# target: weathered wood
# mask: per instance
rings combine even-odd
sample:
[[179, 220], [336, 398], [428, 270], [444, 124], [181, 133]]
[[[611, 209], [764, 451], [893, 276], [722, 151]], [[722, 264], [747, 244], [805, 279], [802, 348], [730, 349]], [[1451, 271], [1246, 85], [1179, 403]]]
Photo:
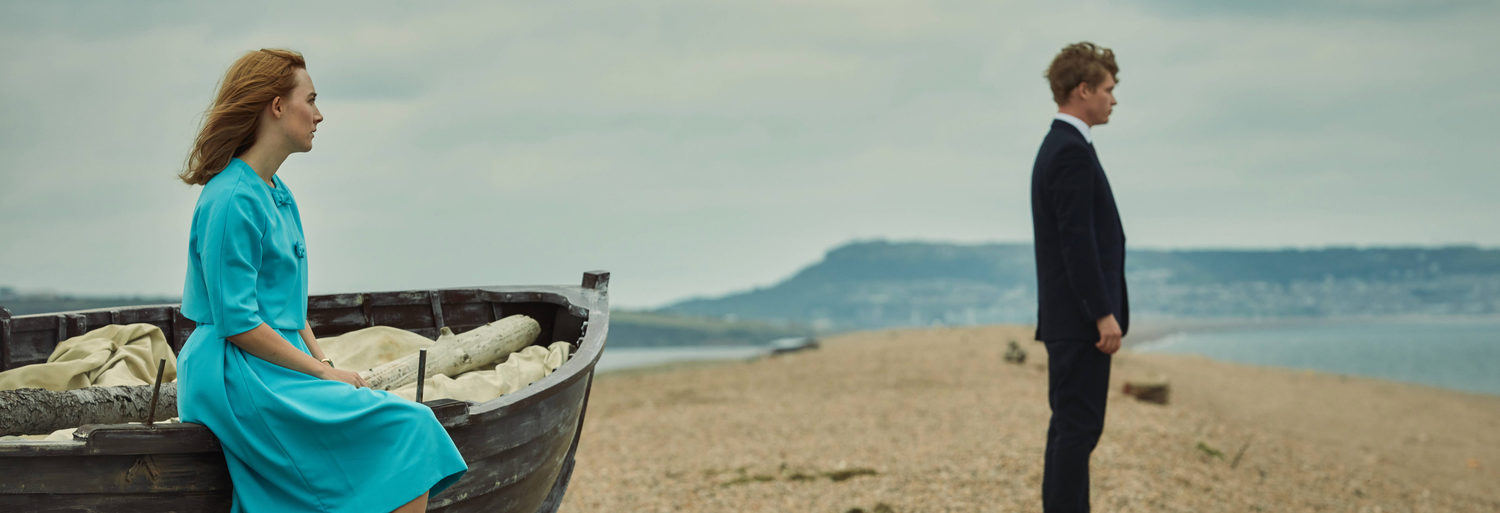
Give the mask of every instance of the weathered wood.
[[[0, 435], [29, 434], [45, 434], [53, 431], [94, 423], [101, 424], [145, 421], [152, 396], [152, 387], [148, 385], [129, 386], [90, 387], [64, 391], [52, 391], [36, 388], [0, 391], [0, 408], [5, 414], [0, 416]], [[174, 382], [162, 386], [158, 408], [155, 420], [165, 420], [176, 415], [177, 390]]]
[[[198, 454], [165, 454], [119, 455], [111, 457], [82, 456], [35, 459], [25, 473], [11, 474], [0, 480], [0, 496], [19, 493], [58, 494], [101, 494], [178, 493], [216, 491], [228, 491], [230, 483], [221, 452], [214, 459]], [[120, 476], [111, 480], [75, 478], [83, 468], [96, 472]]]
[[[425, 402], [450, 434], [472, 469], [455, 487], [433, 497], [428, 510], [455, 513], [505, 511], [524, 513], [555, 513], [572, 475], [573, 459], [582, 425], [592, 373], [602, 351], [608, 330], [607, 291], [586, 287], [509, 287], [503, 286], [440, 290], [442, 325], [460, 333], [515, 313], [540, 316], [541, 339], [560, 340], [557, 336], [582, 336], [576, 352], [564, 367], [530, 386], [483, 403], [437, 400]], [[84, 425], [69, 442], [0, 442], [0, 484], [10, 475], [30, 472], [41, 460], [73, 458], [68, 475], [49, 478], [108, 483], [124, 480], [132, 468], [141, 476], [140, 456], [152, 456], [157, 466], [170, 459], [176, 472], [197, 468], [205, 479], [228, 474], [217, 441], [205, 427], [194, 424], [158, 424], [152, 428], [136, 425]], [[433, 337], [438, 336], [429, 290], [400, 293], [362, 293], [313, 296], [309, 302], [309, 325], [323, 338], [365, 327], [368, 320]], [[229, 511], [230, 489], [136, 493], [42, 493], [29, 488], [18, 492], [0, 492], [0, 511], [83, 512], [99, 511], [158, 512], [181, 511], [210, 512]], [[12, 318], [23, 325], [21, 339], [0, 349], [21, 347], [42, 362], [58, 340], [56, 313]], [[193, 322], [179, 315], [158, 325], [172, 331], [175, 350], [193, 331]], [[108, 310], [96, 316], [93, 311], [83, 312], [88, 326], [107, 324]], [[119, 319], [129, 320], [135, 307], [120, 309]], [[508, 476], [505, 487], [495, 484], [495, 476]], [[463, 497], [448, 493], [463, 490]]]
[[450, 430], [450, 435], [456, 443], [473, 449], [465, 453], [466, 457], [482, 458], [551, 437], [555, 431], [576, 425], [580, 415], [579, 409], [583, 400], [582, 394], [588, 390], [581, 382], [558, 392], [543, 402], [505, 415], [507, 430], [501, 431], [492, 429], [486, 424], [476, 423], [465, 426], [458, 426]]
[[7, 308], [0, 307], [0, 372], [9, 369], [11, 358], [10, 354], [11, 324], [11, 313]]
[[1145, 379], [1127, 380], [1123, 387], [1123, 393], [1135, 397], [1140, 401], [1158, 404], [1168, 404], [1170, 392], [1170, 383], [1165, 378], [1149, 378]]
[[1027, 354], [1018, 344], [1015, 340], [1010, 340], [1008, 343], [1007, 349], [1004, 355], [1004, 360], [1009, 363], [1016, 364], [1024, 364], [1027, 358]]
[[[443, 374], [453, 377], [468, 371], [495, 365], [512, 353], [534, 342], [540, 333], [540, 326], [534, 319], [517, 314], [461, 334], [431, 347], [425, 369], [428, 374]], [[373, 390], [391, 390], [416, 382], [418, 354], [412, 354], [388, 363], [361, 374]]]
[[545, 499], [562, 468], [562, 459], [567, 453], [569, 437], [555, 436], [482, 459], [466, 460], [470, 467], [469, 473], [457, 483], [437, 496], [429, 499], [429, 507], [438, 511], [456, 511], [455, 506], [465, 511], [507, 512], [529, 512]]
[[147, 513], [188, 512], [203, 513], [230, 512], [232, 496], [225, 491], [189, 493], [97, 494], [34, 494], [0, 495], [0, 511], [11, 512], [42, 513]]
[[147, 428], [151, 427], [154, 423], [154, 417], [156, 414], [166, 359], [162, 358], [159, 362], [155, 376], [153, 390], [144, 423]]
[[208, 453], [218, 453], [221, 449], [217, 439], [204, 425], [193, 423], [160, 423], [149, 427], [139, 424], [103, 424], [85, 425], [74, 432], [74, 439], [86, 442], [84, 452], [97, 455], [116, 454]]
[[582, 285], [583, 288], [597, 291], [602, 294], [607, 294], [610, 277], [610, 272], [600, 270], [596, 271], [585, 272], [583, 276]]

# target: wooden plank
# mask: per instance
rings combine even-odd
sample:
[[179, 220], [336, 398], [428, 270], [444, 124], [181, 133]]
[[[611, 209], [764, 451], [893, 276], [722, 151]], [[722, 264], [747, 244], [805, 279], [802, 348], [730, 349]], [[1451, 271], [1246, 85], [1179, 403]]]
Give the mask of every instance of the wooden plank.
[[199, 492], [229, 493], [231, 486], [223, 452], [208, 453], [180, 454], [107, 455], [41, 457], [19, 460], [15, 468], [7, 467], [6, 479], [0, 479], [0, 497], [21, 494], [169, 494]]
[[484, 302], [480, 295], [480, 291], [472, 288], [463, 288], [459, 289], [445, 289], [437, 291], [441, 294], [441, 301], [446, 304], [457, 304], [480, 303]]
[[163, 329], [164, 334], [167, 341], [174, 354], [180, 353], [181, 348], [181, 344], [177, 339], [178, 318], [181, 317], [180, 312], [180, 306], [172, 306], [169, 310], [166, 324]]
[[487, 301], [491, 308], [491, 321], [504, 318], [505, 310], [505, 304], [498, 301]]
[[468, 410], [470, 403], [451, 399], [436, 399], [438, 400], [425, 401], [422, 403], [433, 410], [435, 416], [440, 423], [446, 427], [463, 425], [469, 421]]
[[66, 336], [59, 339], [58, 342], [74, 337], [80, 336], [85, 334], [90, 326], [84, 315], [78, 314], [62, 314], [65, 316], [67, 325], [66, 330]]
[[451, 327], [460, 325], [467, 326], [476, 326], [486, 324], [495, 320], [491, 318], [491, 309], [489, 303], [481, 302], [454, 303], [448, 302], [443, 304], [443, 311], [445, 319], [445, 324]]
[[389, 326], [409, 330], [417, 328], [432, 328], [434, 324], [430, 305], [420, 303], [416, 304], [375, 306], [372, 311], [372, 321], [374, 325]]
[[468, 425], [457, 427], [449, 431], [451, 437], [462, 449], [478, 451], [471, 455], [479, 459], [489, 454], [525, 444], [535, 439], [545, 437], [559, 430], [570, 430], [576, 428], [583, 401], [583, 393], [588, 390], [586, 382], [576, 382], [560, 390], [549, 390], [542, 393], [545, 397], [526, 407], [515, 409], [499, 409], [476, 415], [470, 407]]
[[6, 469], [23, 463], [26, 458], [46, 457], [79, 455], [84, 454], [85, 443], [76, 441], [36, 441], [24, 440], [0, 442], [0, 469]]
[[422, 305], [428, 303], [428, 298], [427, 291], [398, 291], [394, 292], [374, 292], [366, 294], [366, 301], [375, 306], [401, 306]]
[[180, 352], [183, 346], [196, 328], [196, 322], [184, 316], [181, 312], [181, 307], [173, 309], [174, 326], [174, 330], [171, 334], [172, 341], [171, 345], [175, 351]]
[[10, 345], [12, 325], [11, 320], [12, 316], [10, 311], [6, 308], [0, 307], [0, 371], [11, 369]]
[[374, 313], [374, 306], [368, 300], [365, 294], [361, 294], [360, 299], [360, 304], [361, 312], [364, 314], [365, 318], [366, 327], [370, 327], [375, 326]]
[[308, 321], [317, 336], [333, 336], [364, 328], [370, 326], [366, 313], [359, 307], [341, 307], [325, 309], [309, 309], [308, 314]]
[[586, 416], [593, 378], [593, 374], [591, 373], [585, 378], [587, 383], [577, 422], [577, 427], [574, 432], [573, 439], [562, 461], [562, 469], [554, 482], [552, 491], [547, 496], [545, 501], [537, 511], [541, 513], [554, 513], [560, 506], [570, 480], [575, 463], [576, 452], [580, 441]]
[[431, 309], [431, 313], [433, 320], [433, 328], [441, 330], [445, 325], [441, 296], [437, 290], [432, 290], [428, 292]]
[[556, 323], [555, 312], [558, 307], [550, 303], [534, 302], [526, 302], [507, 305], [506, 316], [521, 314], [535, 319], [538, 323], [541, 330], [538, 336], [539, 341], [544, 340], [549, 342], [557, 340], [554, 336], [554, 327]]
[[204, 425], [193, 423], [163, 423], [149, 427], [137, 424], [85, 425], [75, 432], [75, 439], [86, 441], [86, 451], [91, 454], [143, 454], [166, 453], [217, 453], [222, 450], [215, 436]]
[[53, 329], [34, 331], [21, 331], [13, 329], [9, 346], [10, 354], [10, 364], [15, 367], [46, 362], [56, 344], [56, 335]]
[[582, 287], [590, 290], [594, 290], [603, 294], [607, 294], [610, 279], [610, 275], [609, 271], [597, 270], [584, 273], [582, 281]]
[[570, 310], [565, 308], [558, 308], [555, 313], [551, 341], [566, 341], [578, 346], [581, 341], [583, 333], [583, 324], [586, 318], [582, 317], [574, 316]]
[[561, 470], [562, 458], [566, 453], [572, 436], [571, 429], [551, 433], [530, 443], [518, 446], [505, 451], [478, 457], [465, 453], [465, 459], [470, 469], [457, 483], [431, 499], [430, 506], [441, 507], [464, 502], [464, 497], [472, 498], [493, 495], [502, 495], [513, 504], [500, 506], [499, 511], [518, 511], [513, 506], [528, 505], [533, 509], [543, 501], [551, 489], [551, 485]]
[[357, 308], [364, 304], [364, 293], [340, 293], [338, 294], [314, 295], [309, 297], [308, 306], [308, 310], [323, 309], [350, 308]]
[[145, 323], [156, 324], [169, 322], [173, 317], [174, 305], [154, 305], [148, 306], [117, 309], [111, 310], [112, 324], [122, 324]]
[[146, 513], [191, 512], [217, 513], [230, 511], [231, 497], [229, 493], [185, 493], [168, 495], [159, 494], [77, 495], [30, 494], [0, 495], [0, 511], [35, 513]]
[[406, 330], [432, 340], [436, 340], [440, 334], [437, 329], [429, 328], [420, 328], [416, 329], [408, 329]]

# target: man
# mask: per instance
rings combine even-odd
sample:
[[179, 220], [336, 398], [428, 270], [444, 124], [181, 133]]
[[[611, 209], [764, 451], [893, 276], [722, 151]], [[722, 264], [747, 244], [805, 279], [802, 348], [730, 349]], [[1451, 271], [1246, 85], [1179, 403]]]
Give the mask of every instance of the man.
[[1032, 179], [1032, 204], [1039, 301], [1036, 339], [1044, 342], [1049, 356], [1049, 401], [1052, 411], [1048, 432], [1042, 493], [1045, 512], [1089, 512], [1089, 459], [1103, 429], [1111, 358], [1129, 327], [1129, 308], [1124, 274], [1125, 238], [1112, 191], [1092, 143], [1091, 128], [1108, 122], [1115, 100], [1113, 93], [1118, 68], [1112, 51], [1086, 42], [1067, 46], [1054, 59], [1046, 72], [1058, 110], [1035, 160]]

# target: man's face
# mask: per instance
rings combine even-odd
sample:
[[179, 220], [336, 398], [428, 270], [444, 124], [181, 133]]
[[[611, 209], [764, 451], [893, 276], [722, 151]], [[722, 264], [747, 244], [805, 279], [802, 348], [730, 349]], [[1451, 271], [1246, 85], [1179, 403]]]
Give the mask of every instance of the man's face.
[[1116, 81], [1112, 75], [1106, 77], [1104, 81], [1100, 83], [1098, 87], [1091, 90], [1086, 83], [1080, 85], [1083, 114], [1083, 120], [1091, 126], [1107, 124], [1113, 107], [1117, 103], [1113, 91], [1116, 85]]

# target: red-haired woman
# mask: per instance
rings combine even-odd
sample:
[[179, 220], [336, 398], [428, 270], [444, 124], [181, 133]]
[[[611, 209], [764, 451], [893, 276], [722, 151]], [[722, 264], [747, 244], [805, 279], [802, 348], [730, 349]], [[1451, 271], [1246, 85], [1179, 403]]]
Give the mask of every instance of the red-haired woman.
[[235, 512], [342, 512], [425, 511], [428, 497], [457, 481], [467, 469], [458, 451], [429, 408], [382, 391], [371, 391], [357, 373], [332, 368], [307, 323], [307, 251], [296, 201], [276, 172], [289, 154], [310, 151], [316, 127], [323, 119], [315, 103], [316, 93], [300, 53], [265, 49], [246, 54], [230, 67], [180, 178], [189, 184], [204, 186], [193, 215], [182, 313], [198, 324], [179, 356], [179, 412], [183, 421], [205, 424], [221, 441], [232, 480]]

